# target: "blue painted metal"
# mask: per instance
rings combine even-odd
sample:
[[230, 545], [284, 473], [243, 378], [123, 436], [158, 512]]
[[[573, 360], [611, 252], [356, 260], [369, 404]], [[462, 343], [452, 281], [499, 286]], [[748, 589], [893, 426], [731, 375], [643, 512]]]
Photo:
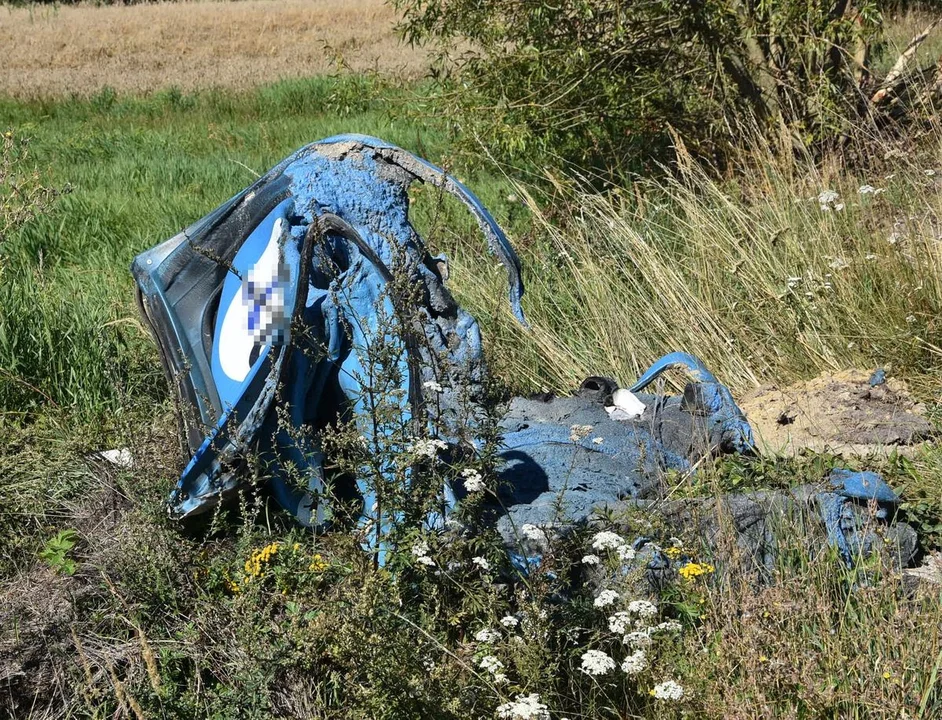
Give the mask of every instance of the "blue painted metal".
[[829, 483], [837, 494], [850, 499], [866, 501], [873, 500], [880, 504], [896, 505], [900, 502], [900, 498], [889, 486], [878, 473], [870, 471], [855, 471], [847, 469], [835, 468], [828, 477]]
[[683, 352], [672, 352], [656, 360], [629, 389], [633, 394], [642, 391], [667, 370], [672, 369], [682, 369], [694, 382], [718, 384], [718, 381], [700, 360], [694, 356]]
[[857, 504], [875, 504], [873, 518], [885, 521], [900, 502], [898, 495], [892, 490], [878, 473], [837, 468], [830, 473], [827, 479], [830, 490], [820, 493], [817, 497], [829, 543], [837, 548], [846, 565], [851, 568], [858, 558], [864, 557], [869, 553], [875, 538], [858, 511]]

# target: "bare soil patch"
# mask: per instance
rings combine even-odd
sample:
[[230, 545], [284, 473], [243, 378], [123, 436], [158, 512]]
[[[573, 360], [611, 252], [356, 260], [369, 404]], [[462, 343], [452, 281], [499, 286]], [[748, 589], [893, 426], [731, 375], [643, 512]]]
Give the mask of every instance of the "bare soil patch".
[[214, 87], [241, 88], [288, 78], [331, 73], [338, 52], [353, 71], [375, 70], [393, 76], [416, 77], [426, 69], [426, 54], [400, 43], [394, 29], [396, 15], [382, 0], [246, 0], [242, 2], [188, 2], [122, 6], [0, 7], [0, 46], [3, 50], [3, 71], [0, 75], [0, 93], [18, 97], [89, 96], [108, 86], [120, 92], [139, 93], [174, 86], [187, 91]]
[[870, 455], [905, 450], [930, 436], [935, 428], [925, 417], [926, 408], [914, 400], [904, 382], [892, 378], [876, 386], [870, 386], [871, 373], [857, 370], [849, 370], [833, 374], [827, 374], [783, 388], [768, 386], [760, 388], [742, 399], [740, 405], [753, 428], [760, 446], [767, 451], [792, 455], [807, 449], [817, 452], [831, 452], [842, 455]]

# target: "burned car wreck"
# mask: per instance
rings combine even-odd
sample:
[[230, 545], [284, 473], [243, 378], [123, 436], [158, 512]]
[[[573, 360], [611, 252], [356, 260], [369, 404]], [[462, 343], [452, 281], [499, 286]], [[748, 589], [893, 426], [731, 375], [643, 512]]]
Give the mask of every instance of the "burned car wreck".
[[[305, 146], [190, 228], [136, 257], [133, 266], [142, 314], [152, 331], [178, 403], [182, 443], [189, 460], [168, 500], [172, 516], [183, 518], [207, 512], [246, 483], [248, 463], [262, 468], [268, 492], [301, 524], [321, 528], [332, 524], [338, 495], [357, 506], [361, 526], [385, 527], [398, 521], [396, 514], [380, 514], [374, 486], [358, 477], [335, 477], [318, 433], [342, 420], [376, 413], [377, 401], [393, 408], [415, 438], [433, 442], [432, 450], [474, 452], [475, 444], [458, 438], [474, 432], [487, 379], [479, 326], [446, 289], [447, 258], [432, 255], [410, 221], [408, 188], [415, 181], [434, 186], [464, 202], [508, 276], [510, 310], [523, 324], [521, 263], [506, 236], [477, 198], [452, 176], [408, 152], [371, 137], [344, 134]], [[499, 424], [500, 530], [513, 560], [522, 567], [540, 557], [539, 543], [519, 538], [519, 527], [586, 523], [598, 509], [626, 503], [645, 508], [663, 498], [666, 471], [694, 472], [703, 456], [756, 453], [751, 428], [728, 390], [693, 356], [676, 352], [659, 359], [628, 389], [605, 377], [589, 377], [571, 397], [514, 398]], [[885, 540], [872, 523], [888, 524], [900, 500], [877, 474], [834, 471], [824, 486], [788, 496], [787, 502], [808, 504], [847, 563]], [[441, 505], [427, 520], [439, 526], [467, 492], [460, 479], [441, 488]], [[680, 369], [690, 378], [682, 394], [672, 396], [646, 392], [667, 369]], [[366, 349], [384, 347], [386, 385], [380, 399], [373, 386], [377, 370]], [[387, 428], [367, 421], [358, 430], [365, 448], [379, 445]], [[913, 559], [914, 541], [898, 552], [903, 565]], [[364, 544], [378, 551], [382, 534]], [[764, 504], [756, 500], [744, 517]]]

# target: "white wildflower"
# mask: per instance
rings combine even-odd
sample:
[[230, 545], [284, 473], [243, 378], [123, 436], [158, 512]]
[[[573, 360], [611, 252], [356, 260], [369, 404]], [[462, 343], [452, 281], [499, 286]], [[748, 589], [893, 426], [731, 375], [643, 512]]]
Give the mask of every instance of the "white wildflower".
[[478, 631], [474, 636], [476, 641], [483, 643], [488, 643], [488, 644], [496, 642], [500, 639], [501, 635], [498, 631], [489, 628], [485, 628]]
[[682, 629], [682, 624], [674, 620], [668, 620], [658, 624], [649, 630], [652, 633], [667, 633], [680, 632]]
[[637, 649], [622, 662], [621, 668], [627, 675], [635, 675], [640, 673], [646, 669], [648, 665], [648, 661], [645, 653], [643, 649]]
[[609, 628], [611, 632], [618, 634], [624, 634], [630, 626], [632, 621], [632, 617], [630, 613], [624, 611], [620, 611], [608, 618]]
[[603, 675], [615, 669], [616, 665], [615, 661], [604, 652], [596, 650], [588, 650], [582, 656], [581, 670], [585, 673], [594, 676]]
[[[833, 190], [829, 189], [821, 192], [816, 198], [820, 208], [823, 211], [830, 211], [833, 207], [836, 209], [843, 209], [843, 203], [839, 203], [840, 198], [839, 194]], [[838, 203], [840, 208], [837, 207]]]
[[543, 530], [532, 524], [525, 524], [521, 526], [521, 532], [525, 538], [531, 540], [539, 542], [546, 540], [546, 536]]
[[602, 590], [594, 601], [594, 606], [599, 608], [606, 607], [613, 604], [617, 601], [619, 596], [618, 593], [612, 590]]
[[490, 563], [482, 556], [477, 556], [472, 559], [472, 563], [480, 568], [485, 571], [490, 571], [491, 567]]
[[494, 684], [500, 685], [507, 684], [509, 681], [505, 673], [501, 672], [497, 672], [492, 675], [492, 680]]
[[435, 566], [435, 562], [428, 554], [430, 549], [426, 541], [419, 541], [413, 545], [411, 551], [417, 562], [423, 565], [431, 567]]
[[910, 314], [905, 319], [907, 323], [911, 324], [915, 323], [917, 318], [914, 315]]
[[504, 665], [496, 656], [490, 655], [485, 655], [478, 662], [479, 667], [492, 674], [496, 674], [504, 669]]
[[529, 695], [518, 695], [516, 700], [498, 706], [496, 710], [497, 716], [503, 720], [549, 720], [550, 716], [547, 706], [541, 703], [539, 694], [534, 693]]
[[865, 184], [859, 187], [858, 192], [860, 195], [873, 194], [876, 192], [877, 188], [869, 184]]
[[616, 549], [620, 560], [624, 562], [628, 562], [632, 560], [636, 557], [636, 553], [635, 549], [630, 546], [626, 544]]
[[438, 451], [447, 449], [448, 445], [444, 441], [437, 439], [419, 439], [414, 444], [410, 445], [407, 449], [419, 456], [430, 458], [436, 458]]
[[581, 560], [582, 564], [589, 565], [597, 565], [601, 562], [599, 556], [592, 554], [586, 554]]
[[628, 612], [638, 615], [641, 619], [649, 619], [655, 617], [657, 614], [657, 606], [646, 600], [636, 600], [628, 603]]
[[471, 469], [466, 469], [461, 472], [461, 476], [463, 479], [465, 489], [469, 492], [479, 492], [485, 489], [485, 485], [482, 476], [477, 470]]
[[838, 212], [842, 211], [845, 207], [845, 203], [841, 202], [839, 203], [838, 203], [833, 206], [834, 210]]
[[797, 276], [787, 278], [787, 285], [789, 289], [793, 289], [802, 282], [802, 277]]
[[658, 684], [650, 691], [652, 696], [657, 700], [674, 701], [680, 700], [684, 695], [684, 688], [671, 679]]
[[616, 550], [625, 545], [626, 541], [622, 537], [615, 533], [610, 531], [602, 531], [593, 536], [592, 548], [599, 551], [610, 550]]
[[500, 621], [501, 625], [507, 628], [512, 628], [516, 627], [519, 623], [518, 618], [512, 615], [504, 616]]
[[429, 380], [423, 383], [422, 387], [425, 389], [430, 390], [437, 393], [443, 393], [443, 388], [439, 382]]
[[837, 270], [841, 270], [845, 269], [849, 267], [849, 263], [842, 258], [838, 257], [832, 260], [829, 266], [833, 269]]
[[628, 633], [623, 637], [623, 642], [628, 645], [635, 648], [641, 648], [650, 646], [652, 643], [652, 639], [650, 635], [647, 631], [637, 630]]

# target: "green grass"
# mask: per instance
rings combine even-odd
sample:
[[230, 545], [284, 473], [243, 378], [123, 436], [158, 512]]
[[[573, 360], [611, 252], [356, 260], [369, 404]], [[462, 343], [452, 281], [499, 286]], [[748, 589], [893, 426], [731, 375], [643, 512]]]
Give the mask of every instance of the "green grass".
[[[426, 188], [417, 194], [417, 222], [452, 262], [452, 282], [461, 301], [481, 320], [495, 372], [514, 389], [569, 389], [587, 374], [601, 372], [628, 381], [655, 356], [673, 349], [692, 350], [738, 391], [766, 381], [782, 382], [852, 365], [890, 365], [930, 401], [942, 386], [941, 180], [924, 172], [942, 166], [938, 136], [858, 176], [836, 168], [815, 169], [756, 147], [740, 173], [719, 181], [692, 166], [600, 196], [567, 179], [541, 188], [541, 204], [496, 171], [461, 172], [443, 129], [408, 117], [418, 91], [364, 78], [299, 80], [247, 92], [122, 98], [106, 92], [91, 101], [0, 102], [0, 127], [32, 137], [32, 159], [45, 182], [72, 190], [0, 245], [0, 575], [0, 599], [15, 607], [16, 631], [0, 637], [24, 657], [38, 651], [36, 666], [18, 687], [39, 692], [27, 716], [231, 718], [488, 717], [517, 694], [538, 693], [556, 717], [900, 717], [937, 718], [942, 702], [937, 683], [942, 647], [937, 592], [908, 597], [893, 575], [847, 573], [830, 553], [812, 554], [801, 532], [784, 532], [773, 585], [758, 587], [734, 571], [711, 583], [676, 583], [662, 597], [661, 614], [682, 620], [684, 631], [650, 651], [651, 666], [636, 680], [590, 678], [579, 670], [581, 653], [591, 646], [622, 660], [627, 651], [584, 586], [573, 592], [568, 580], [588, 547], [580, 535], [554, 548], [541, 571], [525, 581], [495, 583], [469, 560], [484, 555], [496, 567], [503, 555], [487, 535], [430, 546], [442, 574], [425, 572], [406, 547], [393, 558], [398, 573], [374, 569], [349, 536], [304, 534], [258, 497], [247, 494], [203, 533], [186, 533], [166, 518], [163, 501], [184, 460], [175, 451], [173, 412], [154, 347], [138, 321], [128, 266], [134, 256], [205, 214], [296, 148], [320, 137], [352, 131], [378, 135], [456, 170], [510, 230], [524, 262], [531, 332], [523, 332], [508, 316], [503, 275], [460, 211]], [[766, 459], [708, 466], [682, 495], [819, 481], [834, 458]], [[909, 462], [895, 457], [879, 464], [903, 496], [927, 543], [940, 542], [940, 453], [931, 449]], [[509, 631], [489, 647], [472, 636], [513, 611], [521, 619], [520, 641]], [[657, 702], [646, 691], [671, 676], [693, 692], [681, 706]], [[666, 546], [670, 536], [651, 517], [617, 518], [625, 536], [654, 535]], [[105, 447], [131, 447], [135, 469], [116, 469], [93, 457]], [[612, 556], [605, 564], [626, 601], [638, 588]], [[511, 681], [497, 686], [478, 665], [486, 653], [502, 662]], [[845, 209], [824, 212], [812, 198], [828, 187], [839, 191]], [[682, 537], [693, 558], [710, 559], [701, 536]], [[875, 197], [856, 193], [864, 182], [887, 189]], [[279, 551], [252, 565], [273, 542]]]
[[[164, 392], [156, 358], [138, 323], [129, 266], [134, 256], [197, 220], [301, 145], [344, 131], [380, 136], [442, 164], [451, 165], [444, 133], [403, 118], [416, 90], [390, 87], [378, 80], [356, 76], [341, 80], [327, 78], [293, 81], [240, 94], [221, 92], [186, 95], [170, 91], [143, 98], [119, 98], [107, 91], [92, 99], [21, 103], [0, 98], [0, 127], [31, 138], [32, 159], [47, 184], [71, 189], [49, 214], [41, 216], [3, 244], [4, 281], [0, 295], [0, 408], [21, 413], [49, 403], [79, 411], [87, 418], [119, 408], [119, 398], [140, 396], [149, 403]], [[478, 184], [487, 203], [497, 205], [493, 183]]]

